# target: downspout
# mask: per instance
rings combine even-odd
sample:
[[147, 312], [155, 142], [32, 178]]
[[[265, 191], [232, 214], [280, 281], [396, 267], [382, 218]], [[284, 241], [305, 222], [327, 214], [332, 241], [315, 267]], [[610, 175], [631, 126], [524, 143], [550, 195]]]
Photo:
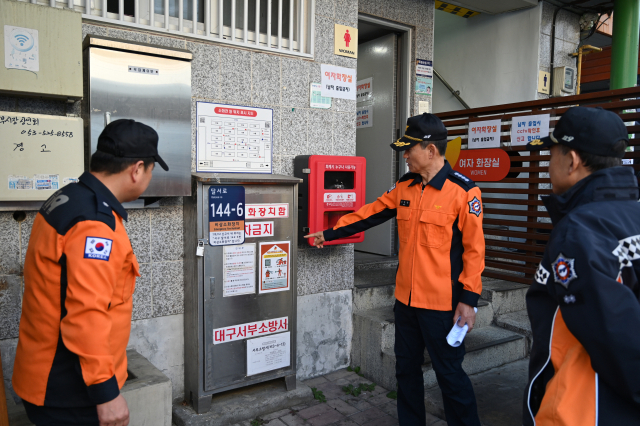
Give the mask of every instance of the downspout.
[[549, 77], [550, 85], [549, 84], [550, 92], [550, 97], [554, 96], [553, 95], [554, 73], [554, 66], [555, 44], [555, 36], [556, 20], [558, 13], [562, 10], [568, 6], [563, 6], [556, 9], [553, 16], [551, 37], [550, 60], [550, 79]]
[[633, 87], [637, 84], [638, 65], [640, 6], [640, 0], [616, 0], [614, 4], [612, 41], [610, 89], [616, 89]]

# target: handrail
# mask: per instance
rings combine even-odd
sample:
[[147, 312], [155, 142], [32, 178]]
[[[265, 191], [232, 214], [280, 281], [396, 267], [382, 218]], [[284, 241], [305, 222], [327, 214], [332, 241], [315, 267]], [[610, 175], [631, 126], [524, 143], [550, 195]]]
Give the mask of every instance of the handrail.
[[461, 98], [459, 94], [460, 93], [459, 91], [455, 91], [441, 75], [434, 68], [433, 71], [436, 76], [445, 86], [458, 100], [466, 109], [471, 109], [469, 105]]

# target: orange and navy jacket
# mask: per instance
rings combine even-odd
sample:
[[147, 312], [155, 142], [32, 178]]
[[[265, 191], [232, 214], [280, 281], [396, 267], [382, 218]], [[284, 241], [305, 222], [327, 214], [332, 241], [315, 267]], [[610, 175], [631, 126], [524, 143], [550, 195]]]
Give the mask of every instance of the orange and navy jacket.
[[17, 350], [12, 381], [15, 392], [26, 401], [39, 406], [66, 407], [87, 407], [107, 402], [116, 398], [127, 377], [126, 348], [130, 334], [132, 307], [132, 296], [139, 267], [123, 224], [127, 217], [127, 212], [110, 191], [95, 176], [85, 172], [76, 183], [70, 184], [58, 191], [44, 203], [34, 222], [26, 255], [24, 271], [25, 284]]
[[532, 327], [533, 343], [530, 356], [529, 381], [524, 395], [523, 424], [527, 426], [579, 426], [640, 425], [640, 282], [640, 205], [638, 201], [638, 189], [631, 167], [613, 167], [593, 173], [560, 196], [552, 195], [543, 199], [554, 225], [543, 257], [527, 295], [527, 308]]
[[442, 311], [454, 310], [460, 301], [475, 308], [482, 289], [481, 274], [484, 268], [485, 243], [482, 227], [482, 203], [480, 189], [468, 178], [452, 169], [446, 160], [445, 165], [429, 182], [423, 189], [421, 175], [413, 173], [406, 174], [384, 194], [372, 203], [364, 206], [356, 212], [341, 217], [334, 228], [323, 231], [324, 239], [329, 241], [358, 233], [396, 217], [398, 226], [399, 248], [399, 263], [396, 279], [395, 297], [403, 304], [414, 307]]

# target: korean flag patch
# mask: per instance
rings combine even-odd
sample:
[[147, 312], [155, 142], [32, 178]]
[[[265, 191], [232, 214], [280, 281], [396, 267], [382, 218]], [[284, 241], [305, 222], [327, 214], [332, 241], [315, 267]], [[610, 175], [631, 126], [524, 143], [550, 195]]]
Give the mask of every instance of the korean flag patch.
[[113, 241], [109, 239], [102, 238], [96, 237], [87, 237], [85, 244], [84, 258], [91, 259], [97, 259], [107, 261], [109, 260]]
[[480, 202], [477, 198], [478, 197], [475, 197], [468, 203], [469, 207], [469, 213], [473, 213], [474, 214], [478, 217], [482, 212], [482, 206]]
[[578, 278], [577, 274], [575, 270], [575, 260], [567, 257], [560, 253], [552, 265], [553, 272], [555, 281], [560, 284], [567, 289], [571, 281]]

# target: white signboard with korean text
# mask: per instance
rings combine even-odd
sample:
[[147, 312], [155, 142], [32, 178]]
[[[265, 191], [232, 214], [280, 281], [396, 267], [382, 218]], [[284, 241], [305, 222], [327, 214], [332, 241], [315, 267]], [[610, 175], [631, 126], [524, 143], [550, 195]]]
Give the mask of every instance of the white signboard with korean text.
[[373, 105], [368, 105], [366, 106], [357, 107], [356, 110], [357, 117], [356, 118], [356, 129], [364, 128], [373, 126]]
[[512, 118], [511, 137], [511, 142], [512, 146], [522, 146], [534, 140], [549, 136], [549, 128], [550, 114], [542, 114], [540, 115], [532, 115]]
[[274, 242], [260, 243], [260, 274], [259, 293], [264, 293], [285, 291], [290, 289], [289, 271], [290, 259], [290, 241]]
[[433, 74], [433, 68], [432, 61], [425, 60], [421, 59], [417, 59], [416, 62], [416, 75], [419, 76], [427, 77], [432, 78]]
[[321, 82], [322, 86], [321, 91], [321, 95], [326, 97], [341, 98], [345, 99], [356, 100], [356, 70], [354, 69], [339, 67], [325, 64], [321, 64]]
[[245, 294], [251, 294], [255, 293], [255, 257], [256, 243], [248, 244], [230, 246], [224, 246], [223, 251], [223, 297], [235, 296]]
[[493, 148], [500, 148], [500, 141], [501, 119], [493, 120], [474, 122], [469, 122], [468, 135], [468, 149]]
[[262, 203], [260, 204], [247, 204], [246, 206], [245, 219], [256, 219], [279, 218], [289, 218], [289, 203]]
[[290, 341], [290, 331], [272, 336], [255, 338], [247, 340], [247, 376], [249, 376], [290, 366], [290, 356], [291, 352]]
[[197, 118], [196, 167], [196, 172], [272, 173], [273, 124], [273, 109], [219, 104], [206, 102], [197, 102], [196, 109]]
[[213, 330], [214, 344], [219, 344], [254, 337], [269, 335], [277, 332], [288, 331], [288, 317], [282, 317], [280, 318], [271, 319], [219, 328]]
[[358, 103], [369, 102], [373, 100], [372, 87], [373, 89], [373, 78], [371, 77], [366, 79], [358, 81], [357, 84], [357, 94], [356, 98]]
[[254, 237], [253, 238], [261, 237], [274, 236], [274, 221], [266, 221], [264, 222], [245, 222], [245, 234], [246, 238]]

